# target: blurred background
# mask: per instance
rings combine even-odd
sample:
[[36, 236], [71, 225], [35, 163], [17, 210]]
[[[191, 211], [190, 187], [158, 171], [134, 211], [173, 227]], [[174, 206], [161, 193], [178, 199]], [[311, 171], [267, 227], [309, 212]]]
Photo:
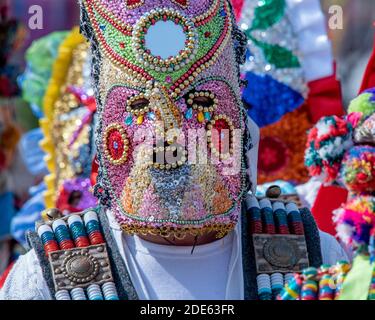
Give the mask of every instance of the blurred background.
[[329, 7], [333, 5], [339, 5], [343, 7], [344, 25], [342, 30], [329, 30], [329, 34], [333, 43], [334, 53], [337, 62], [338, 70], [338, 74], [342, 84], [344, 101], [346, 105], [355, 97], [358, 92], [361, 80], [373, 46], [375, 25], [375, 0], [321, 0], [324, 11], [328, 17]]

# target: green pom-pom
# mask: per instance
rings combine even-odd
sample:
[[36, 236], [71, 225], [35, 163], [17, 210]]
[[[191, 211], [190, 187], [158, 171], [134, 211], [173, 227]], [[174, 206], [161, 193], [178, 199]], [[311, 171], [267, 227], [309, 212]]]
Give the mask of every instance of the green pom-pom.
[[61, 44], [68, 34], [66, 31], [61, 31], [52, 33], [33, 42], [29, 49], [27, 51], [25, 57], [26, 57], [27, 67], [25, 72], [21, 78], [20, 82], [22, 90], [22, 96], [25, 101], [38, 107], [41, 109], [43, 104], [43, 98], [51, 76], [53, 66], [58, 55], [58, 51]]
[[370, 100], [374, 94], [370, 93], [363, 93], [353, 100], [352, 101], [349, 106], [348, 113], [357, 112], [361, 112], [365, 118], [369, 117], [371, 115], [375, 112], [375, 103]]

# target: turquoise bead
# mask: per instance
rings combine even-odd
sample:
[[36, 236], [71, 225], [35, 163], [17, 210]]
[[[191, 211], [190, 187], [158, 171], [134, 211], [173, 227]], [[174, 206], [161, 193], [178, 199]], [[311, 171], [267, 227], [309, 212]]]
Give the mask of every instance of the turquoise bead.
[[194, 109], [190, 108], [186, 111], [185, 116], [185, 118], [188, 120], [192, 119], [193, 115], [193, 110]]
[[210, 119], [211, 121], [211, 114], [208, 112], [204, 112], [204, 118], [209, 121]]
[[133, 116], [131, 115], [127, 117], [125, 121], [125, 124], [129, 126], [133, 123]]
[[149, 112], [147, 116], [149, 120], [154, 121], [156, 117], [154, 112]]

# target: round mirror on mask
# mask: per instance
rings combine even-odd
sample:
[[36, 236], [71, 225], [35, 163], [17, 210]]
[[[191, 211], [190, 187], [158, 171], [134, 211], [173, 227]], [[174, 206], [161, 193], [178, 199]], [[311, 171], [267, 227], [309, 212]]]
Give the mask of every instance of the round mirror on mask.
[[137, 59], [141, 61], [145, 67], [149, 67], [157, 71], [166, 72], [172, 72], [181, 68], [192, 61], [197, 52], [197, 42], [198, 36], [193, 22], [176, 11], [171, 9], [156, 9], [141, 18], [134, 29], [133, 35], [134, 47]]
[[172, 57], [176, 57], [179, 53], [185, 49], [186, 35], [181, 25], [178, 25], [171, 21], [159, 21], [150, 27], [145, 37], [145, 46], [150, 52], [152, 56], [159, 57], [164, 60]]

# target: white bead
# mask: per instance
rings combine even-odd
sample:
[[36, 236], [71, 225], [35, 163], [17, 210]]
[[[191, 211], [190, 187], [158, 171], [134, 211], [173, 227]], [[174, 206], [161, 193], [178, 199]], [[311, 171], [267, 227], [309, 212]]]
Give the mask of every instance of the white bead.
[[105, 300], [114, 299], [118, 299], [118, 296], [116, 288], [114, 283], [113, 282], [109, 282], [102, 285], [102, 289], [105, 299]]
[[56, 291], [56, 295], [55, 293], [56, 300], [71, 300], [71, 298], [68, 291], [66, 290], [61, 290], [57, 292]]
[[259, 204], [256, 198], [252, 195], [248, 194], [246, 198], [246, 203], [247, 209], [253, 208], [255, 208], [253, 207], [260, 208]]
[[74, 288], [76, 289], [72, 289], [71, 292], [70, 291], [73, 300], [87, 300], [86, 296], [85, 295], [84, 290], [81, 288]]
[[257, 281], [258, 291], [260, 290], [269, 289], [271, 292], [271, 283], [270, 276], [266, 274], [262, 274], [257, 277]]
[[37, 234], [38, 232], [39, 237], [41, 237], [44, 233], [48, 232], [52, 232], [52, 228], [48, 225], [41, 225], [38, 229]]
[[78, 222], [82, 223], [82, 220], [80, 216], [73, 214], [69, 216], [68, 221], [69, 226], [71, 226], [73, 223]]
[[294, 276], [294, 274], [292, 273], [287, 273], [289, 274], [285, 274], [284, 279], [284, 285], [285, 285], [291, 281]]
[[292, 212], [299, 212], [297, 205], [294, 203], [289, 203], [286, 205], [286, 209], [288, 214]]
[[280, 209], [285, 210], [285, 205], [281, 202], [274, 202], [273, 205], [273, 210], [275, 211]]
[[54, 231], [60, 226], [65, 226], [66, 228], [66, 224], [64, 220], [60, 219], [59, 219], [55, 221], [54, 221], [52, 225], [52, 227]]
[[266, 208], [272, 208], [272, 207], [271, 203], [269, 199], [265, 198], [265, 199], [260, 200], [259, 204], [261, 209]]
[[91, 211], [87, 212], [84, 216], [84, 218], [85, 226], [88, 222], [93, 221], [99, 221], [98, 217], [96, 213], [97, 212]]
[[92, 284], [94, 285], [90, 285], [87, 289], [87, 293], [89, 300], [103, 300], [103, 295], [100, 288], [97, 284]]
[[283, 275], [280, 273], [276, 273], [271, 275], [271, 281], [272, 287], [277, 286], [283, 285], [284, 281]]

